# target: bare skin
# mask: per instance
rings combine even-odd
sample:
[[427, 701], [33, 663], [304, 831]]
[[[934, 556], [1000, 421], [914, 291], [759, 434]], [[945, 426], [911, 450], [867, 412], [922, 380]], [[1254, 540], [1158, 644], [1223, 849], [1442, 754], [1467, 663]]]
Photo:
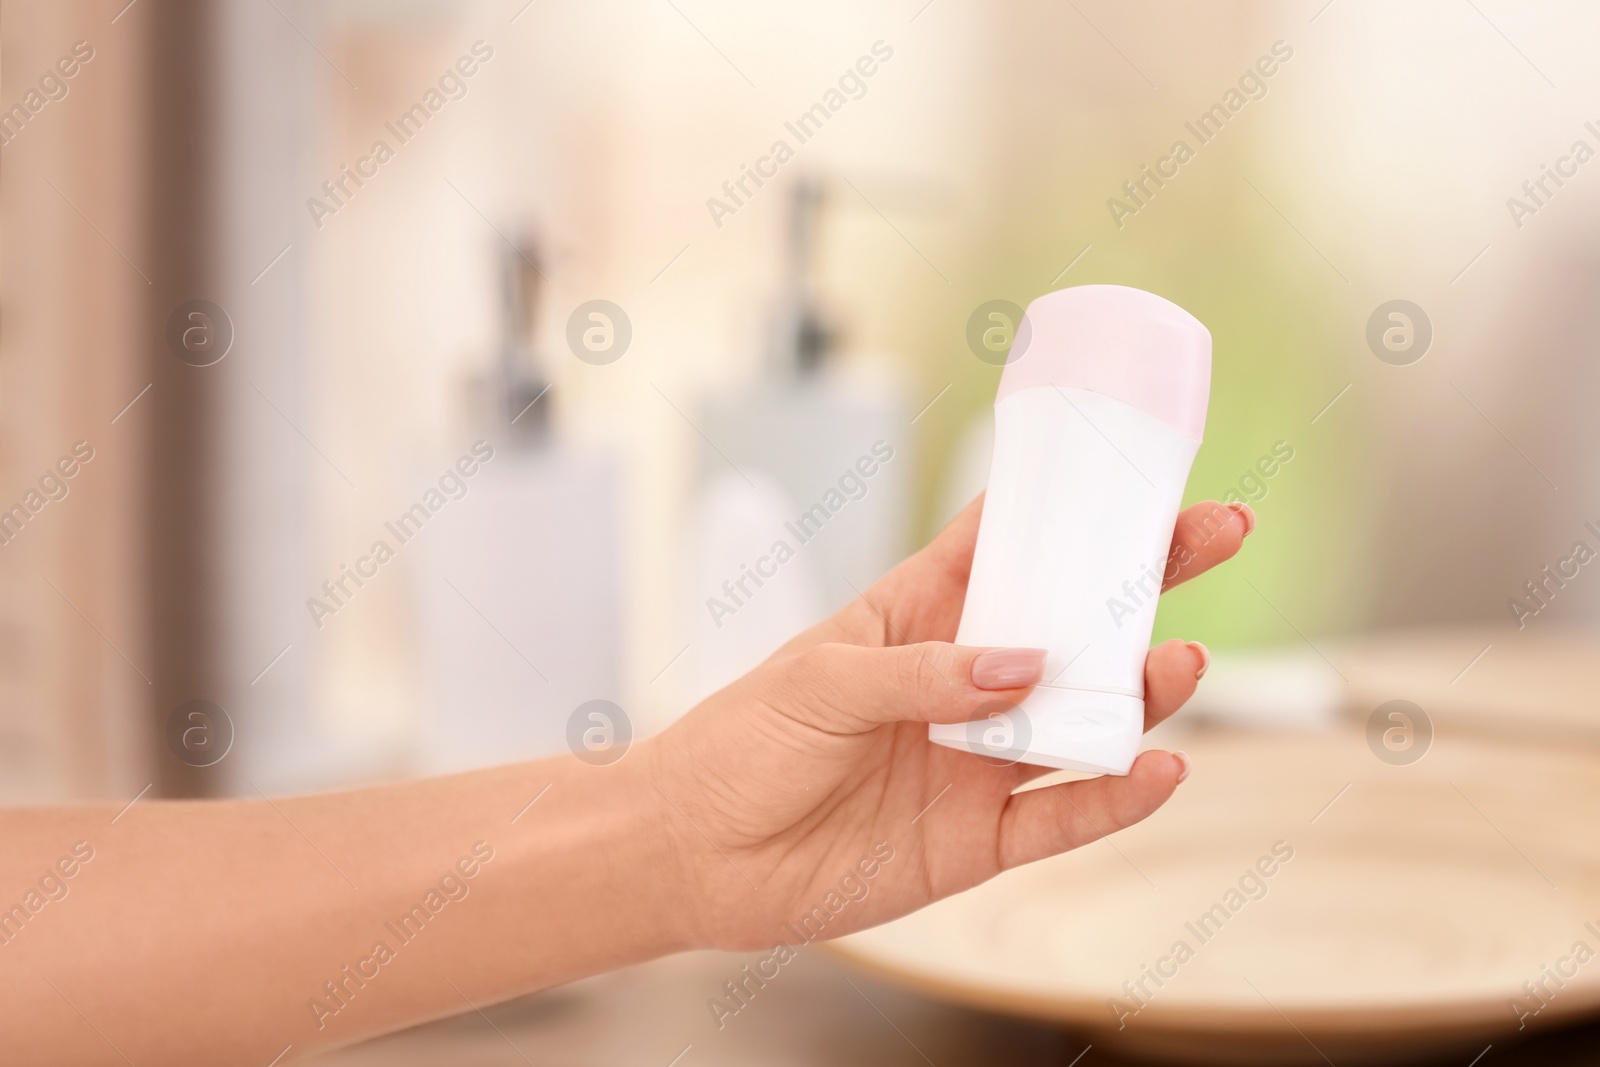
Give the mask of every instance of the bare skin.
[[[926, 723], [967, 721], [993, 700], [1020, 701], [1040, 678], [1028, 655], [950, 645], [958, 625], [982, 500], [858, 599], [609, 767], [565, 757], [355, 791], [278, 799], [97, 805], [0, 812], [0, 909], [22, 906], [22, 915], [0, 914], [0, 1047], [26, 1064], [267, 1064], [289, 1047], [284, 1061], [670, 953], [701, 947], [761, 951], [796, 942], [797, 920], [826, 915], [826, 939], [892, 919], [1016, 866], [1077, 847], [1144, 818], [1165, 802], [1188, 771], [1185, 756], [1147, 750], [1127, 774], [1016, 792], [1045, 769], [1002, 765], [929, 743]], [[1180, 516], [1165, 587], [1190, 579], [1234, 555], [1255, 521], [1248, 508], [1201, 503]], [[1207, 661], [1203, 647], [1172, 640], [1153, 649], [1146, 664], [1146, 728], [1170, 716], [1191, 695]], [[836, 910], [817, 907], [860, 884], [870, 889]]]

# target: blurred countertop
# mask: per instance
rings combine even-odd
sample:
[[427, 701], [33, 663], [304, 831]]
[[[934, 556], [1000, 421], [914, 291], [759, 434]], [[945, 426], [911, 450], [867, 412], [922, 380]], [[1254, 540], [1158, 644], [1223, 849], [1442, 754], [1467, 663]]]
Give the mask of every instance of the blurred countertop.
[[[943, 1004], [867, 978], [821, 948], [804, 951], [719, 1030], [706, 1003], [756, 955], [698, 952], [657, 960], [315, 1058], [316, 1067], [406, 1067], [447, 1063], [455, 1067], [618, 1067], [625, 1064], [652, 1067], [971, 1067], [1004, 1064], [1014, 1067], [1090, 1067], [1153, 1062], [1113, 1057], [1053, 1027]], [[1473, 1067], [1572, 1067], [1600, 1062], [1600, 1023], [1581, 1028], [1552, 1032], [1514, 1046], [1492, 1047]], [[1457, 1056], [1425, 1067], [1467, 1067]]]

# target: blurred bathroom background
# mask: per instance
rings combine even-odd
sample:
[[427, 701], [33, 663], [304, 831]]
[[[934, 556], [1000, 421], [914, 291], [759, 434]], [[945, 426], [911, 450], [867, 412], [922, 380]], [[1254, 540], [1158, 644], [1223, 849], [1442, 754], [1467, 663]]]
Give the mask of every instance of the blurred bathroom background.
[[[0, 546], [0, 794], [9, 802], [312, 790], [561, 752], [591, 728], [647, 735], [877, 579], [983, 487], [990, 407], [1003, 353], [982, 344], [987, 305], [1097, 281], [1150, 288], [1197, 314], [1215, 336], [1214, 399], [1188, 497], [1249, 499], [1261, 519], [1243, 560], [1165, 598], [1157, 634], [1206, 640], [1221, 663], [1271, 650], [1337, 663], [1337, 642], [1420, 627], [1474, 627], [1509, 645], [1537, 627], [1600, 622], [1600, 576], [1571, 578], [1522, 630], [1508, 603], [1600, 524], [1595, 333], [1600, 176], [1573, 144], [1600, 146], [1600, 71], [1587, 54], [1600, 14], [1585, 6], [1307, 0], [1191, 6], [930, 0], [754, 6], [711, 0], [564, 3], [559, 0], [89, 0], [7, 5], [0, 64], [4, 116], [0, 370], [0, 508], [22, 507]], [[1396, 299], [1424, 312], [1422, 358], [1379, 358], [1368, 320]], [[178, 758], [173, 733], [195, 728], [205, 757]], [[828, 522], [791, 529], [820, 502]]]

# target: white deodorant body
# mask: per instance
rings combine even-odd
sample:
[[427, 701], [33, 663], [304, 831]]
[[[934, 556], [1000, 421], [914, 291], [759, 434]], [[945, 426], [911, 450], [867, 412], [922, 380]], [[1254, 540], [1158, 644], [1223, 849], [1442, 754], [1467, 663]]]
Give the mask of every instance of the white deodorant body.
[[995, 440], [988, 487], [957, 643], [968, 646], [1047, 648], [1044, 682], [1015, 710], [1000, 705], [973, 723], [930, 726], [930, 738], [937, 743], [993, 757], [1092, 773], [1126, 774], [1139, 750], [1144, 718], [1143, 675], [1159, 594], [1186, 479], [1201, 441], [1209, 392], [1211, 339], [1203, 324], [1177, 306], [1142, 290], [1098, 284], [1059, 291], [1034, 300], [1019, 325], [995, 405]]

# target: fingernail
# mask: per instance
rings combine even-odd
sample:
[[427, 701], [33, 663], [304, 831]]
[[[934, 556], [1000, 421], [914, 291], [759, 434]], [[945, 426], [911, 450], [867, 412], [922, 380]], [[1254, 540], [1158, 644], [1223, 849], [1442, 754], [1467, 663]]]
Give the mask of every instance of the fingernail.
[[1181, 784], [1189, 777], [1192, 767], [1191, 759], [1186, 752], [1180, 751], [1172, 752], [1173, 757], [1179, 762], [1180, 767], [1177, 779], [1177, 783]]
[[1211, 658], [1209, 651], [1203, 643], [1197, 642], [1188, 642], [1187, 647], [1193, 651], [1201, 660], [1195, 676], [1197, 680], [1203, 678], [1209, 666]]
[[978, 688], [991, 690], [1014, 688], [1034, 685], [1041, 680], [1047, 650], [1032, 648], [1002, 648], [986, 651], [974, 659], [970, 674], [972, 683]]
[[1241, 502], [1234, 502], [1227, 505], [1229, 509], [1241, 516], [1245, 525], [1244, 536], [1248, 536], [1256, 526], [1257, 520], [1254, 511], [1248, 504]]

